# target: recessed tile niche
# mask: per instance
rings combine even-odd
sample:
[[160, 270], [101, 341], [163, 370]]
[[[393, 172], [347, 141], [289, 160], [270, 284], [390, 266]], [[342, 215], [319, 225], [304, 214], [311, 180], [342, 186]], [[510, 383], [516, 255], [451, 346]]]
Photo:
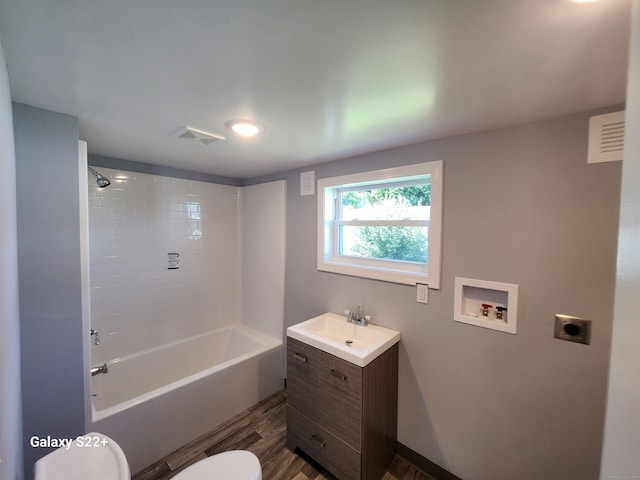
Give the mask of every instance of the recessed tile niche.
[[490, 281], [456, 277], [455, 282], [454, 309], [454, 320], [460, 322], [513, 334], [517, 333], [517, 317], [518, 285]]

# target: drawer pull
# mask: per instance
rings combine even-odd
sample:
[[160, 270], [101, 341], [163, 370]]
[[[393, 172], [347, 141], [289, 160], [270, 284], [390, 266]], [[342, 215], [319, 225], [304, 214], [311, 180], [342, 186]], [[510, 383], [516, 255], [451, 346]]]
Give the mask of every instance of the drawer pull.
[[305, 363], [309, 360], [306, 357], [298, 353], [294, 353], [293, 355], [295, 359], [304, 363]]
[[332, 369], [331, 370], [331, 375], [344, 381], [348, 380], [347, 379], [347, 376]]
[[321, 440], [314, 434], [311, 435], [312, 440], [313, 440], [319, 444], [320, 448], [324, 448], [325, 446], [325, 442]]

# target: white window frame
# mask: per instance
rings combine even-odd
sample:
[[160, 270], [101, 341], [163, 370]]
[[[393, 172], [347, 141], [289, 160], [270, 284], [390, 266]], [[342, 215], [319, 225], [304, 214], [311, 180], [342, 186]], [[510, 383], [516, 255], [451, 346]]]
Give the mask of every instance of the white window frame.
[[[413, 285], [417, 283], [427, 284], [432, 290], [440, 287], [442, 229], [442, 199], [443, 161], [435, 161], [405, 166], [322, 179], [318, 179], [317, 198], [317, 270], [397, 283]], [[430, 176], [431, 192], [430, 219], [426, 222], [428, 226], [428, 255], [426, 263], [397, 261], [356, 257], [339, 254], [338, 227], [347, 223], [337, 217], [340, 208], [336, 201], [338, 190], [352, 187], [381, 186], [392, 182]], [[399, 223], [405, 225], [424, 225], [424, 221], [407, 220]], [[398, 222], [388, 221], [383, 224], [398, 224]], [[352, 221], [347, 224], [356, 225]]]

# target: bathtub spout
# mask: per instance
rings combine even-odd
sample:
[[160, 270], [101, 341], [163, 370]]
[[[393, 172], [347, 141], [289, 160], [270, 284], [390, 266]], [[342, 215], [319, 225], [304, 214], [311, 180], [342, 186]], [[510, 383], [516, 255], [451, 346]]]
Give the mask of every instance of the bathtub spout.
[[106, 363], [103, 363], [105, 364], [96, 367], [92, 367], [91, 370], [91, 376], [94, 376], [100, 374], [104, 374], [108, 373], [108, 368]]

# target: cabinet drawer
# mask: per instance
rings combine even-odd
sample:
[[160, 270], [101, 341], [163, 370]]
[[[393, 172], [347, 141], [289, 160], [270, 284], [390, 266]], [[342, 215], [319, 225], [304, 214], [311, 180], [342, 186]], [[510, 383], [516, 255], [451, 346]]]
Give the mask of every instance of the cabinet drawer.
[[295, 339], [287, 338], [287, 403], [291, 405], [309, 417], [314, 420], [318, 420], [319, 390], [319, 378], [318, 371], [320, 363], [319, 352], [317, 349]]
[[291, 448], [297, 446], [341, 480], [359, 480], [361, 472], [361, 460], [360, 453], [289, 405], [287, 411], [287, 445]]
[[322, 406], [319, 410], [319, 423], [359, 451], [361, 447], [362, 411], [362, 368], [333, 356], [328, 355], [320, 369], [320, 402]]

